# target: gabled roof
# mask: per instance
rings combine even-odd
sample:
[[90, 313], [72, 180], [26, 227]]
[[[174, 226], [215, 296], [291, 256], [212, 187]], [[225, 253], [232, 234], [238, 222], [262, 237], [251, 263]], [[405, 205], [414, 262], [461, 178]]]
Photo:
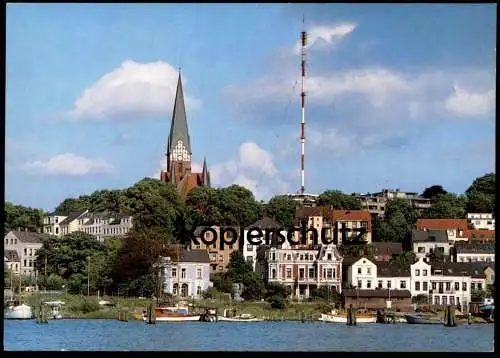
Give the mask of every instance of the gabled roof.
[[49, 238], [50, 238], [50, 235], [49, 235], [42, 233], [23, 231], [12, 231], [9, 233], [12, 233], [19, 240], [24, 243], [42, 243]]
[[481, 266], [474, 263], [450, 262], [445, 263], [438, 263], [431, 266], [433, 273], [437, 270], [442, 270], [442, 275], [447, 276], [470, 276], [474, 278], [485, 278], [484, 270]]
[[489, 239], [490, 240], [494, 240], [495, 238], [495, 230], [475, 229], [471, 229], [467, 232], [467, 236], [471, 241], [478, 240], [485, 240]]
[[249, 225], [245, 228], [245, 230], [249, 230], [249, 229], [254, 228], [267, 229], [265, 228], [271, 229], [275, 229], [282, 228], [282, 226], [275, 220], [271, 218], [267, 217], [263, 217], [263, 218]]
[[447, 230], [456, 229], [463, 230], [464, 236], [468, 230], [468, 226], [467, 219], [425, 219], [419, 218], [416, 223], [416, 227], [418, 230], [422, 230], [426, 229], [431, 230], [431, 229], [436, 230]]
[[366, 221], [370, 223], [371, 223], [371, 215], [369, 211], [367, 210], [334, 210], [333, 209], [331, 218], [332, 222], [339, 221]]
[[331, 216], [332, 208], [328, 206], [317, 206], [315, 207], [305, 207], [299, 208], [296, 212], [295, 217], [298, 218], [303, 218], [315, 216], [320, 216], [329, 217]]
[[86, 211], [77, 211], [73, 212], [70, 212], [64, 220], [59, 223], [59, 225], [66, 225], [75, 220], [79, 217], [86, 213]]
[[20, 260], [20, 258], [17, 251], [15, 250], [5, 250], [4, 252], [4, 256], [8, 261], [13, 262], [19, 262]]
[[400, 290], [376, 289], [372, 290], [366, 289], [343, 289], [342, 292], [344, 297], [355, 298], [359, 297], [362, 298], [366, 297], [381, 298], [387, 298], [391, 297], [398, 298], [410, 298], [411, 294], [409, 290]]
[[446, 230], [412, 230], [412, 242], [431, 242], [448, 243], [448, 238]]
[[377, 277], [410, 277], [411, 275], [410, 271], [410, 267], [403, 268], [396, 264], [392, 263], [380, 262], [382, 263], [377, 263]]
[[179, 262], [192, 263], [210, 263], [208, 251], [206, 250], [183, 250], [180, 254]]

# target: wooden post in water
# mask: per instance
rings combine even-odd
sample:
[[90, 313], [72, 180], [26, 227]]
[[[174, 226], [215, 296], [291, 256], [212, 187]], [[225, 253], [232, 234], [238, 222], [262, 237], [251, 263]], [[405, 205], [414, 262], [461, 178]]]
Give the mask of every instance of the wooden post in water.
[[448, 305], [445, 310], [445, 323], [444, 321], [445, 326], [450, 327], [455, 327], [456, 325], [455, 313], [453, 307], [449, 305]]
[[148, 311], [148, 316], [147, 323], [150, 324], [155, 324], [156, 322], [155, 310], [154, 307], [153, 302], [149, 304]]

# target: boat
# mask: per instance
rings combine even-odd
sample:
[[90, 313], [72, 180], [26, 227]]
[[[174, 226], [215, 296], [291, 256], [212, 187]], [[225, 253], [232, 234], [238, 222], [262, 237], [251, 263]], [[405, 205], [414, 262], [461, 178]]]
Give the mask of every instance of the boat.
[[63, 317], [61, 313], [60, 312], [60, 308], [66, 304], [62, 301], [58, 300], [56, 301], [48, 301], [43, 303], [48, 306], [49, 306], [51, 311], [49, 317], [52, 319], [62, 319]]
[[[170, 306], [168, 307], [159, 307], [155, 308], [155, 314], [156, 322], [175, 322], [196, 321], [200, 321], [202, 315], [198, 314], [193, 314], [189, 312], [189, 306]], [[147, 321], [148, 319], [146, 314], [143, 314], [143, 320]]]
[[437, 318], [431, 318], [431, 316], [427, 316], [419, 314], [414, 315], [410, 314], [406, 314], [405, 317], [407, 323], [410, 324], [443, 324], [443, 321]]
[[231, 315], [230, 312], [234, 313], [234, 310], [229, 309], [225, 309], [222, 316], [221, 314], [217, 317], [218, 321], [229, 322], [261, 322], [265, 320], [261, 318], [258, 318], [254, 315], [249, 314]]
[[[321, 316], [318, 320], [327, 323], [340, 323], [347, 324], [347, 313], [340, 314], [336, 310], [332, 310], [329, 314], [322, 313]], [[367, 312], [359, 312], [356, 316], [356, 324], [367, 323], [377, 323], [377, 317], [371, 313]]]
[[6, 307], [4, 311], [4, 319], [15, 320], [30, 320], [35, 318], [34, 313], [31, 307], [23, 302], [19, 300], [13, 300], [7, 302]]

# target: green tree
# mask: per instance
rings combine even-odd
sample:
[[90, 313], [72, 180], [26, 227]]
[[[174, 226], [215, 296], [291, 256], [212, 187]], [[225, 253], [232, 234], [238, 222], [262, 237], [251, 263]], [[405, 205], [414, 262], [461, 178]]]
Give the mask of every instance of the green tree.
[[185, 216], [186, 223], [189, 227], [196, 226], [211, 226], [220, 224], [223, 220], [223, 216], [220, 208], [219, 193], [218, 189], [206, 187], [198, 187], [189, 192], [186, 198], [186, 207]]
[[235, 283], [242, 283], [244, 286], [244, 290], [241, 296], [246, 299], [260, 299], [265, 293], [265, 286], [263, 281], [253, 270], [251, 265], [247, 262], [245, 260], [243, 256], [240, 252], [236, 251], [231, 254], [227, 272], [227, 278]]
[[405, 251], [390, 260], [390, 264], [394, 265], [398, 268], [404, 270], [409, 270], [410, 265], [411, 265], [415, 263], [417, 259], [415, 253], [412, 251]]
[[328, 190], [319, 195], [318, 200], [319, 205], [324, 206], [331, 206], [335, 209], [352, 210], [361, 210], [361, 201], [357, 198], [351, 195], [345, 194], [338, 190]]
[[383, 219], [375, 221], [373, 229], [375, 241], [401, 242], [407, 246], [411, 238], [411, 232], [416, 222], [416, 213], [414, 208], [407, 200], [398, 198], [397, 199], [393, 199], [387, 202]]
[[340, 303], [341, 299], [341, 296], [339, 292], [332, 287], [328, 286], [320, 286], [319, 288], [312, 292], [312, 297], [317, 299], [321, 299], [336, 304]]
[[294, 220], [296, 211], [300, 204], [295, 200], [291, 197], [286, 195], [277, 195], [270, 199], [268, 203], [265, 205], [264, 212], [266, 216], [273, 218], [282, 225], [286, 228], [292, 228], [294, 225]]
[[9, 202], [4, 202], [4, 227], [5, 233], [12, 230], [16, 231], [19, 230], [35, 232], [41, 229], [43, 225], [43, 210], [34, 208], [26, 207], [19, 205], [15, 205]]
[[266, 285], [266, 291], [265, 298], [268, 299], [268, 298], [278, 296], [283, 298], [286, 299], [291, 295], [292, 291], [292, 290], [289, 286], [281, 284], [282, 283], [271, 283]]
[[445, 195], [439, 195], [434, 198], [431, 203], [431, 207], [423, 211], [422, 217], [427, 218], [463, 218], [465, 217], [467, 202], [467, 196], [458, 196], [453, 193], [449, 193]]
[[496, 190], [496, 186], [495, 173], [489, 173], [475, 179], [470, 187], [466, 190], [466, 194], [468, 199], [467, 208], [468, 212], [495, 212]]
[[88, 210], [92, 209], [90, 201], [88, 196], [81, 196], [78, 198], [68, 198], [66, 199], [56, 207], [55, 212], [57, 214], [63, 215], [71, 212], [75, 212]]
[[432, 199], [437, 196], [440, 195], [446, 195], [448, 192], [440, 185], [434, 185], [425, 189], [421, 195], [421, 196], [425, 198]]
[[262, 214], [262, 204], [256, 201], [252, 192], [244, 187], [237, 185], [231, 185], [229, 187], [218, 189], [220, 210], [223, 215], [223, 220], [222, 224], [229, 225], [246, 226], [258, 220]]

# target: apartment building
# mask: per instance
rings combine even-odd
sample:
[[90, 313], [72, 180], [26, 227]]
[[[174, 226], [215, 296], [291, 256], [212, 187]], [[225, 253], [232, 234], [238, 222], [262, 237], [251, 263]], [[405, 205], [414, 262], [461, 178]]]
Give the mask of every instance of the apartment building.
[[458, 244], [458, 242], [454, 247], [454, 262], [495, 262], [495, 248], [494, 244], [462, 243]]
[[[11, 259], [16, 261], [11, 261], [16, 272], [25, 275], [35, 275], [35, 261], [37, 257], [37, 251], [43, 246], [43, 242], [49, 238], [49, 235], [42, 233], [23, 231], [10, 231], [4, 238], [4, 252], [16, 251], [16, 255], [13, 254]], [[18, 263], [17, 269], [15, 268]]]
[[416, 229], [425, 231], [430, 230], [446, 230], [447, 236], [449, 241], [453, 242], [458, 241], [468, 241], [469, 230], [467, 220], [465, 219], [423, 219], [419, 218], [416, 222]]
[[494, 231], [495, 229], [495, 220], [492, 213], [468, 213], [467, 216], [467, 221], [474, 229], [481, 230], [490, 230]]
[[133, 226], [133, 217], [130, 215], [124, 215], [105, 212], [90, 212], [88, 210], [77, 212], [70, 212], [64, 215], [50, 214], [44, 218], [44, 233], [51, 233], [57, 236], [65, 235], [73, 232], [80, 231], [93, 235], [100, 241], [104, 241], [106, 238], [125, 235]]
[[361, 257], [347, 268], [347, 272], [346, 287], [356, 287], [354, 288], [368, 290], [377, 289], [400, 290], [409, 290], [411, 278], [409, 269], [404, 269], [394, 264], [386, 262], [379, 262], [367, 257]]
[[453, 242], [449, 240], [446, 230], [412, 230], [412, 248], [417, 258], [423, 258], [427, 261], [430, 255], [434, 253], [439, 253], [445, 256], [450, 256], [450, 248], [453, 247]]
[[[228, 242], [233, 236], [233, 232], [227, 229], [234, 229], [239, 236], [240, 232], [240, 227], [231, 227], [227, 226], [223, 227], [214, 225], [215, 226], [201, 226], [196, 228], [194, 232], [195, 238], [199, 240], [199, 245], [197, 245], [193, 242], [188, 243], [191, 250], [204, 250], [208, 251], [210, 264], [210, 269], [212, 273], [225, 272], [230, 261], [231, 254], [239, 250], [239, 243], [238, 239], [233, 245], [224, 245], [224, 247], [221, 251], [220, 244], [223, 236]], [[215, 240], [213, 244], [207, 245], [200, 240], [202, 237], [209, 242]]]
[[398, 198], [407, 200], [414, 206], [417, 212], [421, 212], [425, 209], [429, 208], [431, 204], [431, 200], [423, 197], [414, 192], [403, 192], [398, 189], [393, 190], [391, 189], [384, 189], [380, 192], [376, 193], [365, 193], [367, 194], [353, 193], [352, 195], [361, 200], [362, 209], [368, 210], [372, 214], [380, 217], [384, 215], [386, 203], [390, 200]]

